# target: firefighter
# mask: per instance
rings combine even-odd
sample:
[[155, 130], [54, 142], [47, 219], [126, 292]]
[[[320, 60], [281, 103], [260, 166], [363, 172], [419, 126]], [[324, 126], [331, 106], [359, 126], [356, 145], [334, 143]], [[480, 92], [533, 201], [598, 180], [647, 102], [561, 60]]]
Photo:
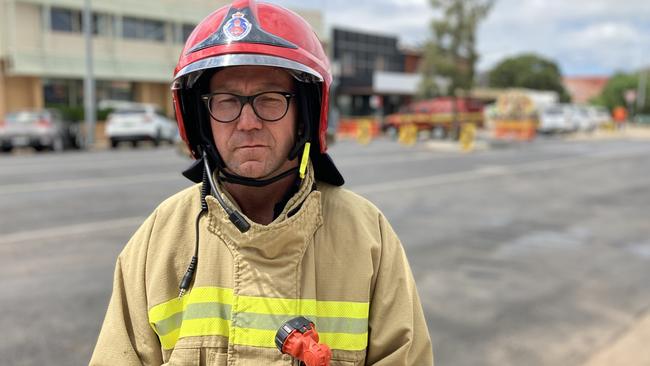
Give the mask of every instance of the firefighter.
[[183, 174], [198, 183], [162, 202], [139, 228], [118, 256], [111, 298], [90, 365], [291, 365], [293, 360], [279, 352], [273, 340], [279, 326], [298, 315], [309, 318], [318, 328], [320, 342], [332, 349], [332, 365], [433, 365], [432, 346], [413, 278], [401, 243], [382, 213], [368, 201], [342, 188], [343, 178], [326, 151], [328, 92], [331, 82], [328, 61], [317, 38], [304, 19], [278, 5], [239, 0], [212, 13], [199, 24], [187, 40], [174, 74], [173, 99], [180, 132], [197, 162]]

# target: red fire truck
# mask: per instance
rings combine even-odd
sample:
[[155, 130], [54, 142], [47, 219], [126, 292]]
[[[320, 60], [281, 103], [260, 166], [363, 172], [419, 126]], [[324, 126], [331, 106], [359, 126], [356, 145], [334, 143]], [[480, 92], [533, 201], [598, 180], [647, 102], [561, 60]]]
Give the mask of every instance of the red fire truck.
[[473, 124], [477, 127], [483, 127], [484, 122], [483, 111], [483, 105], [479, 100], [468, 98], [439, 97], [433, 99], [418, 101], [412, 103], [404, 107], [397, 113], [385, 116], [383, 128], [386, 133], [396, 135], [402, 126], [415, 124], [417, 127], [418, 131], [430, 131], [433, 136], [439, 138], [451, 137], [455, 139], [459, 136], [459, 132], [462, 125], [469, 123]]

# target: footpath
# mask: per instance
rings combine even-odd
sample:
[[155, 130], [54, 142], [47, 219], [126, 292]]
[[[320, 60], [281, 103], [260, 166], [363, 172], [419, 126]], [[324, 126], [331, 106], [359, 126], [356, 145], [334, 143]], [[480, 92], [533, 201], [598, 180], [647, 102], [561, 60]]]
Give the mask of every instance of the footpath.
[[646, 312], [635, 325], [620, 335], [609, 344], [595, 354], [585, 363], [581, 366], [650, 366], [650, 312]]

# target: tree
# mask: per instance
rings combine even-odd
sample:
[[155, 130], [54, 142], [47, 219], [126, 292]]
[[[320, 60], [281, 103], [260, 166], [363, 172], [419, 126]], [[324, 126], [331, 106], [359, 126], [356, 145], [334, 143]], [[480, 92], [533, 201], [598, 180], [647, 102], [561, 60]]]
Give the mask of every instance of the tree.
[[[475, 65], [479, 58], [476, 48], [476, 32], [478, 25], [487, 15], [495, 0], [430, 0], [432, 7], [441, 14], [441, 17], [434, 19], [431, 25], [433, 34], [433, 38], [426, 44], [422, 69], [423, 79], [420, 89], [421, 96], [428, 97], [442, 93], [455, 95], [456, 89], [469, 90], [473, 85], [475, 70]], [[449, 79], [450, 83], [446, 91], [438, 90], [435, 78], [441, 76]]]
[[[624, 97], [625, 92], [629, 90], [638, 91], [639, 85], [640, 74], [638, 73], [629, 74], [625, 73], [617, 73], [610, 78], [600, 95], [592, 100], [590, 101], [595, 104], [604, 106], [611, 110], [617, 106], [629, 107]], [[650, 113], [650, 83], [645, 83], [646, 89], [645, 93], [637, 93], [637, 97], [645, 97], [645, 102], [640, 104], [643, 106], [641, 110], [635, 112], [646, 114]], [[631, 106], [633, 111], [636, 109], [637, 103], [633, 103]], [[650, 70], [646, 70], [645, 73], [650, 73]]]
[[535, 54], [523, 54], [515, 57], [508, 58], [502, 61], [489, 72], [489, 82], [491, 87], [502, 88], [518, 87], [539, 90], [547, 90], [557, 92], [561, 102], [568, 102], [570, 98], [562, 83], [562, 76], [559, 68], [556, 63]]

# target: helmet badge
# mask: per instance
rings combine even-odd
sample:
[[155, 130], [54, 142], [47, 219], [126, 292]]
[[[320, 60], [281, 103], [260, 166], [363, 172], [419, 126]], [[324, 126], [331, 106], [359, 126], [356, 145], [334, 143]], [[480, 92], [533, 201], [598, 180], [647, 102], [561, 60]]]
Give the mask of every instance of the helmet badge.
[[238, 41], [246, 37], [250, 32], [252, 28], [251, 22], [246, 18], [244, 13], [240, 12], [235, 12], [231, 17], [223, 26], [223, 32], [226, 37], [227, 38], [232, 41]]

